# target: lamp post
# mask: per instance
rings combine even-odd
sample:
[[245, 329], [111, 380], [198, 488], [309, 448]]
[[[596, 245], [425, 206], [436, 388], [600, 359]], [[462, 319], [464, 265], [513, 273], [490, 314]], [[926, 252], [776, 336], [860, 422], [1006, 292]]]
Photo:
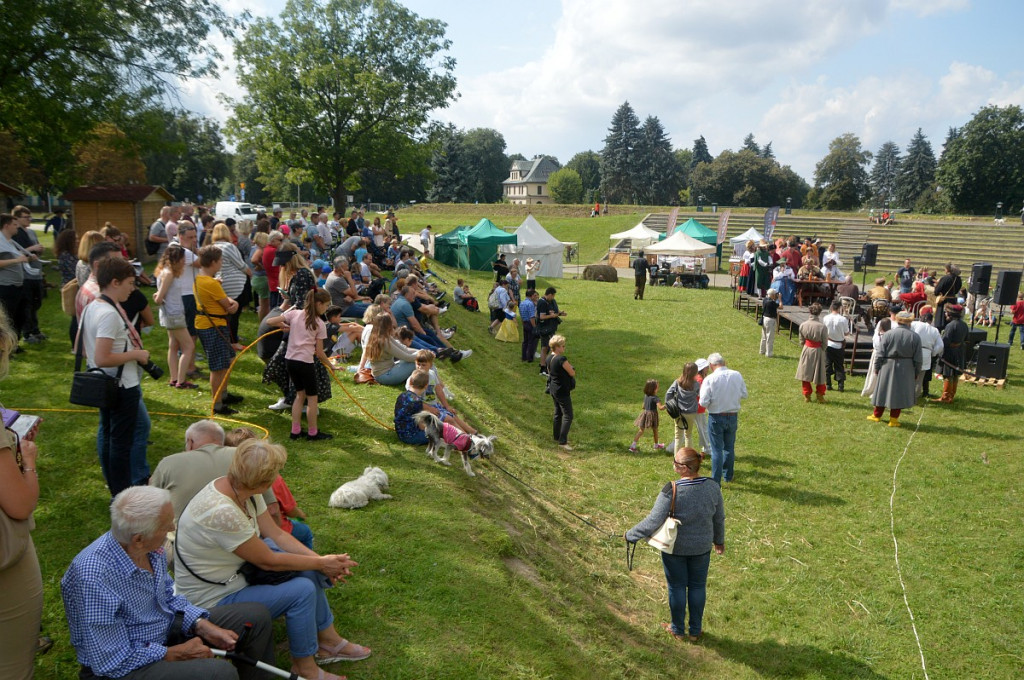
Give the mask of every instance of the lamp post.
[[787, 196], [786, 201], [786, 205], [785, 214], [787, 215], [791, 215], [792, 213], [791, 202], [792, 204], [792, 198]]
[[703, 212], [703, 203], [705, 199], [704, 194], [699, 194], [697, 198], [697, 209], [696, 207], [697, 212]]
[[1002, 213], [1003, 204], [1000, 200], [996, 205], [996, 219], [1002, 219], [1003, 217], [1003, 211]]

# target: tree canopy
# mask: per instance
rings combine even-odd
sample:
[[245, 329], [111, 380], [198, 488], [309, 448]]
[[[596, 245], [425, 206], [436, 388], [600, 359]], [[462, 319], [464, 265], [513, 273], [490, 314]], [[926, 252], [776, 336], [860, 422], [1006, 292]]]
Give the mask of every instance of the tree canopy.
[[846, 133], [830, 142], [828, 154], [815, 166], [815, 188], [808, 197], [808, 201], [812, 206], [832, 210], [849, 210], [859, 207], [866, 197], [869, 188], [868, 175], [865, 168], [873, 155], [861, 147], [860, 139], [852, 133]]
[[[421, 18], [392, 0], [289, 0], [279, 19], [257, 19], [245, 36], [235, 41], [239, 82], [249, 93], [243, 101], [233, 103], [234, 111], [228, 127], [235, 139], [251, 138], [256, 141], [260, 165], [276, 164], [307, 173], [317, 189], [331, 194], [337, 206], [344, 205], [346, 189], [352, 187], [364, 167], [387, 168], [400, 163], [394, 155], [408, 149], [406, 141], [424, 133], [430, 110], [446, 107], [455, 94], [454, 59], [446, 54], [451, 42], [445, 38], [445, 24], [438, 20]], [[386, 36], [387, 46], [380, 45], [381, 36]]]
[[1024, 165], [1020, 162], [1024, 155], [1024, 113], [1019, 106], [1013, 105], [1008, 107], [988, 106], [981, 109], [959, 130], [951, 129], [936, 174], [936, 179], [950, 205], [956, 211], [973, 213], [990, 214], [995, 211], [997, 202], [1002, 202], [1007, 209], [1011, 202], [1024, 200]]
[[627, 100], [617, 110], [613, 116], [601, 155], [601, 184], [606, 200], [613, 203], [632, 203], [637, 197], [638, 182], [637, 173], [637, 152], [643, 142], [639, 119]]
[[590, 150], [576, 153], [564, 166], [576, 171], [580, 178], [584, 194], [583, 199], [588, 202], [595, 199], [599, 194], [601, 180], [600, 157], [597, 153]]
[[872, 199], [880, 205], [887, 205], [893, 200], [897, 178], [902, 162], [898, 145], [891, 141], [887, 141], [879, 149], [875, 156], [869, 179]]
[[920, 127], [915, 134], [907, 147], [906, 155], [901, 164], [896, 179], [896, 202], [901, 206], [917, 210], [917, 202], [927, 192], [932, 189], [935, 177], [936, 161], [931, 144], [923, 133]]
[[759, 206], [785, 205], [785, 198], [791, 198], [793, 207], [801, 207], [809, 190], [808, 184], [788, 166], [781, 167], [774, 159], [763, 158], [747, 148], [737, 152], [726, 150], [711, 162], [698, 165], [691, 173], [691, 189], [694, 194], [703, 195], [710, 202], [744, 207]]
[[582, 202], [583, 196], [583, 185], [579, 174], [571, 168], [562, 168], [550, 174], [547, 181], [548, 192], [554, 201], [561, 204], [577, 204]]

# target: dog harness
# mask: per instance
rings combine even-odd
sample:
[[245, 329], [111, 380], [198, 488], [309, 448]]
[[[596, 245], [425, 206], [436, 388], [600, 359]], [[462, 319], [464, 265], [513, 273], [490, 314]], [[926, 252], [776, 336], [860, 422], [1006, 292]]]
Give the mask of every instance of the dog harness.
[[[442, 437], [445, 443], [453, 447], [460, 452], [468, 452], [472, 446], [472, 440], [471, 436], [448, 423], [442, 423]], [[470, 456], [475, 458], [477, 456]]]

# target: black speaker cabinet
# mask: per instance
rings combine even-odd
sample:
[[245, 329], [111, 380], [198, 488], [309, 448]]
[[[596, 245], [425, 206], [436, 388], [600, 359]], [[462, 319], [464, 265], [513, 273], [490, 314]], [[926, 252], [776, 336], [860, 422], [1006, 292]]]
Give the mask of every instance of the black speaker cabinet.
[[966, 362], [973, 362], [975, 358], [977, 349], [980, 343], [987, 341], [988, 333], [987, 329], [981, 328], [968, 330], [968, 335], [965, 341]]
[[1005, 379], [1011, 345], [1003, 343], [983, 342], [978, 345], [977, 354], [976, 374], [982, 378]]
[[993, 295], [993, 304], [1010, 306], [1015, 303], [1017, 299], [1017, 295], [1021, 284], [1021, 271], [1017, 270], [1011, 271], [1005, 270], [999, 272], [997, 280], [997, 285]]
[[862, 249], [862, 264], [864, 267], [875, 266], [878, 252], [878, 244], [874, 243], [864, 243]]
[[863, 257], [859, 256], [854, 256], [853, 260], [854, 264], [854, 271], [859, 272], [863, 271], [862, 258]]
[[981, 296], [987, 296], [989, 291], [992, 271], [992, 263], [974, 263], [972, 267], [971, 281], [970, 285], [969, 292]]

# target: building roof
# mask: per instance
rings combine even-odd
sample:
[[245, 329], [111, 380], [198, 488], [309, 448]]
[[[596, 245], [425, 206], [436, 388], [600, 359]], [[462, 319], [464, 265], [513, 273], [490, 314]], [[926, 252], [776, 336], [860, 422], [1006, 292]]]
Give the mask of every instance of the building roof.
[[[518, 160], [513, 162], [510, 172], [510, 179], [505, 180], [502, 184], [546, 183], [549, 175], [559, 168], [551, 157], [542, 156], [533, 160], [525, 161]], [[522, 179], [516, 180], [511, 179], [511, 172], [518, 170]]]
[[64, 199], [70, 201], [119, 202], [129, 202], [134, 203], [143, 201], [155, 192], [159, 194], [165, 200], [174, 200], [173, 196], [162, 187], [150, 185], [122, 185], [118, 186], [94, 186], [78, 187], [68, 191], [63, 195]]
[[19, 197], [25, 195], [19, 189], [3, 182], [0, 182], [0, 194], [1, 194], [13, 197]]

